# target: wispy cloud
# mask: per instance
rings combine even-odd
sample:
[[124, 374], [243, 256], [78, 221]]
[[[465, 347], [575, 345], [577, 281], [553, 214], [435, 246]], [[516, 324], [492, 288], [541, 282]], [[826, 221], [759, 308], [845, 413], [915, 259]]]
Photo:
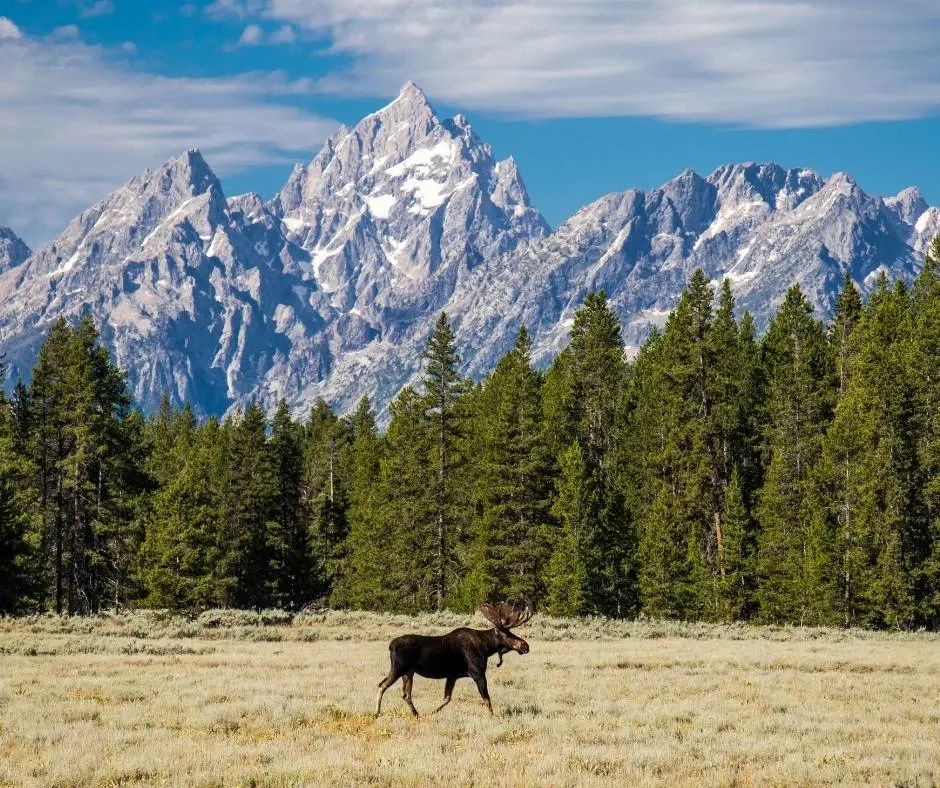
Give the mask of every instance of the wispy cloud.
[[278, 45], [293, 44], [296, 40], [296, 33], [293, 27], [289, 25], [283, 25], [267, 34], [259, 24], [249, 24], [243, 30], [237, 42], [231, 49], [239, 46]]
[[262, 28], [256, 24], [253, 24], [246, 26], [239, 39], [239, 44], [250, 45], [255, 45], [261, 42], [263, 35]]
[[272, 33], [269, 39], [272, 43], [279, 44], [293, 44], [296, 40], [296, 34], [294, 28], [289, 25], [284, 25]]
[[78, 38], [80, 30], [75, 24], [71, 24], [57, 27], [52, 31], [52, 36], [59, 39], [73, 39]]
[[[940, 4], [933, 0], [581, 0], [268, 0], [260, 11], [251, 0], [259, 17], [291, 23], [332, 41], [332, 51], [349, 57], [352, 66], [321, 81], [322, 89], [371, 95], [392, 93], [406, 78], [416, 79], [434, 97], [462, 106], [532, 117], [635, 115], [769, 127], [813, 126], [918, 116], [940, 110]], [[233, 13], [249, 14], [249, 1], [226, 0]]]
[[260, 14], [265, 9], [265, 0], [215, 0], [205, 8], [205, 13], [215, 19], [233, 18], [238, 19], [243, 19]]
[[35, 246], [59, 232], [74, 215], [134, 175], [190, 147], [198, 146], [221, 176], [272, 163], [307, 158], [337, 125], [333, 122], [280, 102], [310, 89], [309, 82], [292, 82], [277, 74], [249, 74], [228, 78], [170, 78], [131, 69], [119, 50], [113, 53], [72, 40], [18, 38], [16, 26], [0, 18], [0, 167], [0, 224], [8, 224]]
[[79, 12], [82, 17], [89, 18], [109, 15], [114, 13], [114, 6], [112, 0], [96, 0], [90, 3], [83, 0], [78, 0]]

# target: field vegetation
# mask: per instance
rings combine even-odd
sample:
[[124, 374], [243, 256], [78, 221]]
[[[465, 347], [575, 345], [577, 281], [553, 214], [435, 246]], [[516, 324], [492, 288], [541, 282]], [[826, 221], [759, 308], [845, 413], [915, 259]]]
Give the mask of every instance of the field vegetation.
[[518, 785], [820, 785], [824, 784], [937, 785], [940, 777], [940, 635], [926, 633], [536, 617], [522, 632], [533, 648], [529, 656], [509, 655], [499, 670], [492, 661], [488, 674], [496, 718], [485, 713], [471, 681], [458, 682], [453, 703], [439, 715], [426, 714], [440, 702], [444, 682], [415, 679], [414, 699], [423, 716], [413, 720], [397, 692], [389, 691], [382, 717], [371, 718], [376, 686], [389, 665], [385, 641], [402, 632], [442, 633], [471, 619], [450, 613], [419, 616], [323, 611], [298, 614], [217, 610], [189, 618], [155, 611], [77, 618], [48, 615], [0, 620], [0, 784], [5, 785]]

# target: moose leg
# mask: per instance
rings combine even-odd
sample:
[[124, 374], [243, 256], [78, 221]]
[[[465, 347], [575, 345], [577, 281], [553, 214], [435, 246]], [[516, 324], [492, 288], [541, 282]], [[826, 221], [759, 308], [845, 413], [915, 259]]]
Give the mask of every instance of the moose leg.
[[488, 692], [485, 674], [482, 673], [477, 676], [473, 677], [484, 703], [491, 715], [493, 715], [493, 711]]
[[415, 717], [419, 716], [418, 712], [413, 704], [411, 695], [412, 691], [414, 672], [403, 675], [403, 697]]
[[436, 713], [438, 712], [451, 702], [451, 696], [456, 682], [456, 678], [447, 678], [446, 680], [444, 692], [444, 702], [436, 709], [431, 713]]
[[379, 690], [376, 701], [375, 718], [380, 715], [382, 698], [386, 690], [396, 682], [399, 676], [394, 669], [390, 671], [387, 677], [380, 682], [379, 686]]

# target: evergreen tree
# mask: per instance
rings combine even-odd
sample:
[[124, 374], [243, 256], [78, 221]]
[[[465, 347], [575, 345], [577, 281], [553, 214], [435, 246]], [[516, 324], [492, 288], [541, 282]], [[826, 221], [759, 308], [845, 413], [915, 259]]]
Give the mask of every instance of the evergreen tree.
[[837, 301], [834, 320], [829, 332], [830, 340], [833, 347], [839, 386], [839, 398], [845, 396], [848, 385], [852, 352], [850, 341], [852, 332], [862, 313], [862, 301], [861, 296], [851, 277], [851, 271], [847, 269], [844, 276], [843, 286]]
[[[577, 442], [586, 468], [583, 484], [587, 486], [579, 496], [593, 507], [581, 518], [586, 527], [578, 538], [579, 560], [588, 573], [587, 587], [590, 591], [589, 608], [592, 612], [625, 616], [636, 607], [635, 570], [632, 560], [634, 536], [625, 505], [620, 477], [620, 453], [617, 439], [621, 428], [626, 396], [627, 369], [618, 318], [608, 305], [603, 291], [586, 295], [584, 306], [575, 314], [569, 349], [559, 357], [548, 376], [545, 401], [546, 423], [551, 424], [555, 434], [549, 445], [557, 452], [568, 451], [571, 443]], [[553, 551], [566, 550], [562, 530], [553, 537]]]
[[231, 595], [226, 601], [230, 606], [260, 609], [271, 605], [276, 591], [276, 584], [272, 569], [273, 562], [271, 532], [275, 501], [273, 497], [277, 489], [277, 471], [266, 441], [267, 424], [263, 410], [257, 403], [252, 403], [241, 416], [226, 425], [229, 432], [226, 483], [225, 509], [222, 540], [222, 574], [231, 580]]
[[[751, 325], [740, 328], [734, 319], [734, 300], [727, 280], [723, 285], [716, 313], [712, 311], [713, 293], [705, 273], [696, 270], [661, 335], [654, 333], [638, 358], [632, 379], [631, 458], [635, 469], [628, 481], [637, 491], [631, 504], [640, 526], [640, 588], [644, 609], [651, 614], [690, 618], [722, 619], [747, 612], [747, 603], [739, 595], [754, 584], [741, 575], [753, 566], [742, 554], [752, 546], [747, 490], [741, 480], [751, 480], [755, 462], [748, 413], [755, 398]], [[734, 544], [728, 550], [726, 513], [735, 518]], [[729, 503], [727, 490], [736, 477], [735, 502]]]
[[388, 542], [379, 510], [378, 486], [382, 448], [376, 432], [376, 421], [369, 397], [362, 397], [350, 423], [352, 435], [344, 461], [348, 478], [348, 515], [349, 527], [343, 571], [331, 598], [334, 604], [359, 608], [375, 607], [382, 594], [382, 579], [387, 573], [388, 557], [386, 553]]
[[550, 474], [545, 446], [541, 402], [541, 375], [530, 366], [531, 341], [526, 329], [521, 327], [514, 349], [503, 357], [479, 394], [481, 407], [477, 408], [472, 426], [474, 433], [480, 437], [479, 451], [474, 453], [477, 484], [477, 506], [472, 528], [473, 539], [466, 594], [470, 608], [482, 600], [525, 599], [538, 605], [544, 596], [544, 578], [549, 548], [547, 543], [550, 505]]
[[116, 610], [145, 594], [144, 585], [137, 573], [138, 557], [145, 534], [145, 526], [148, 506], [157, 484], [147, 471], [149, 447], [146, 441], [147, 420], [141, 410], [135, 409], [127, 413], [115, 434], [107, 464], [108, 476], [111, 480], [110, 497], [106, 505], [99, 508], [97, 528], [104, 565], [106, 596], [107, 604]]
[[317, 597], [327, 597], [341, 573], [346, 556], [346, 540], [348, 532], [346, 492], [341, 457], [348, 442], [348, 425], [336, 415], [326, 402], [319, 399], [312, 409], [306, 426], [305, 477], [304, 504], [310, 515], [311, 544], [315, 570], [314, 590]]
[[[189, 447], [189, 440], [197, 426], [197, 421], [189, 405], [185, 405], [180, 409], [174, 409], [171, 405], [168, 393], [163, 391], [156, 413], [145, 424], [143, 440], [146, 444], [147, 455], [145, 469], [150, 478], [159, 486], [165, 486], [180, 472], [185, 461], [185, 454]], [[185, 436], [186, 440], [180, 441], [181, 436]]]
[[28, 597], [28, 585], [29, 581], [27, 565], [28, 546], [25, 538], [26, 528], [26, 516], [18, 509], [14, 489], [6, 473], [0, 470], [0, 616], [21, 612]]
[[670, 453], [672, 415], [677, 409], [674, 402], [667, 401], [670, 388], [665, 376], [666, 342], [663, 334], [653, 326], [647, 340], [641, 348], [634, 363], [630, 383], [629, 427], [626, 434], [628, 463], [622, 481], [637, 528], [638, 587], [643, 611], [656, 616], [678, 617], [686, 606], [680, 598], [677, 579], [685, 577], [686, 541], [673, 518], [674, 498], [668, 457]]
[[118, 602], [126, 591], [125, 580], [136, 546], [136, 535], [128, 534], [121, 524], [133, 506], [128, 502], [141, 492], [140, 458], [134, 456], [138, 418], [133, 418], [122, 372], [113, 365], [106, 349], [97, 344], [98, 334], [90, 318], [84, 318], [74, 328], [62, 320], [53, 325], [40, 351], [29, 389], [29, 460], [36, 473], [39, 557], [37, 572], [41, 586], [40, 607], [50, 599], [56, 612], [82, 613], [98, 611], [106, 601]]
[[755, 588], [756, 569], [754, 565], [756, 552], [754, 523], [748, 508], [740, 475], [735, 468], [724, 495], [722, 516], [723, 534], [722, 569], [719, 582], [718, 597], [723, 607], [718, 617], [731, 621], [747, 619], [751, 613]]
[[389, 406], [391, 419], [385, 436], [378, 483], [376, 487], [376, 519], [375, 527], [378, 570], [359, 579], [359, 593], [367, 593], [376, 609], [415, 612], [436, 609], [438, 595], [438, 500], [431, 482], [437, 474], [432, 433], [428, 428], [425, 413], [425, 399], [410, 386], [406, 386]]
[[182, 467], [154, 496], [147, 523], [146, 536], [141, 549], [139, 573], [147, 590], [145, 604], [162, 608], [196, 610], [231, 604], [235, 594], [235, 579], [227, 573], [223, 555], [228, 443], [229, 435], [214, 418], [201, 427], [184, 418], [176, 435], [174, 453], [181, 459]]
[[463, 385], [458, 373], [459, 356], [456, 350], [454, 335], [446, 314], [442, 312], [425, 349], [425, 419], [433, 454], [434, 471], [431, 481], [434, 510], [435, 537], [431, 552], [433, 563], [433, 605], [435, 610], [441, 610], [447, 603], [460, 578], [459, 549], [468, 496], [460, 478], [462, 463], [460, 448], [462, 433], [460, 402]]
[[647, 463], [657, 470], [646, 478], [646, 505], [638, 512], [640, 525], [640, 589], [645, 610], [651, 614], [682, 618], [695, 616], [701, 585], [706, 582], [705, 552], [710, 524], [711, 495], [705, 483], [709, 468], [707, 422], [711, 407], [708, 382], [711, 358], [705, 346], [712, 319], [712, 292], [704, 273], [696, 270], [670, 316], [661, 339], [656, 335], [634, 373], [635, 385], [643, 387], [645, 395], [635, 411], [635, 421], [653, 426], [655, 441], [638, 447], [641, 454], [650, 453]]
[[796, 285], [789, 290], [762, 343], [762, 351], [767, 379], [767, 409], [763, 440], [767, 457], [767, 470], [764, 484], [759, 493], [756, 513], [759, 524], [758, 560], [760, 617], [763, 621], [808, 623], [818, 619], [820, 589], [811, 585], [812, 566], [825, 559], [812, 553], [814, 515], [811, 500], [813, 473], [821, 454], [822, 439], [831, 416], [834, 397], [834, 363], [822, 324], [812, 317], [812, 308]]
[[754, 407], [753, 350], [749, 325], [743, 330], [735, 323], [734, 312], [735, 304], [729, 281], [724, 279], [715, 315], [706, 331], [698, 364], [705, 370], [700, 411], [704, 420], [706, 461], [702, 498], [708, 502], [708, 524], [700, 537], [704, 558], [695, 565], [705, 570], [705, 582], [699, 585], [697, 607], [701, 615], [714, 619], [736, 618], [745, 614], [749, 607], [748, 591], [753, 587], [752, 571], [753, 529], [748, 507], [754, 488], [745, 488], [744, 483], [753, 474], [756, 463], [752, 426], [747, 414]]
[[269, 449], [274, 472], [274, 494], [269, 535], [276, 604], [291, 610], [299, 610], [313, 599], [317, 590], [317, 570], [312, 551], [309, 516], [304, 503], [304, 434], [303, 427], [292, 419], [286, 401], [282, 399], [279, 403], [272, 421]]
[[29, 561], [30, 553], [26, 535], [28, 519], [24, 506], [25, 496], [17, 494], [17, 485], [23, 478], [16, 451], [16, 430], [13, 408], [1, 390], [6, 375], [2, 356], [0, 356], [0, 616], [19, 612], [24, 609], [30, 594]]
[[909, 372], [910, 303], [904, 286], [890, 290], [883, 276], [848, 341], [851, 369], [826, 438], [817, 499], [827, 502], [828, 521], [819, 524], [827, 530], [817, 536], [836, 553], [822, 558], [829, 563], [820, 571], [825, 613], [830, 608], [833, 621], [847, 625], [907, 625], [914, 615], [913, 589], [909, 587], [912, 522], [917, 516], [916, 436], [913, 427], [913, 394]]
[[547, 589], [547, 611], [553, 615], [568, 616], [586, 615], [592, 611], [596, 596], [590, 586], [591, 578], [589, 562], [597, 560], [594, 543], [588, 541], [591, 535], [589, 518], [596, 509], [595, 490], [588, 477], [588, 470], [579, 444], [575, 442], [561, 455], [559, 473], [556, 482], [556, 496], [552, 511], [559, 525], [555, 538], [545, 581]]

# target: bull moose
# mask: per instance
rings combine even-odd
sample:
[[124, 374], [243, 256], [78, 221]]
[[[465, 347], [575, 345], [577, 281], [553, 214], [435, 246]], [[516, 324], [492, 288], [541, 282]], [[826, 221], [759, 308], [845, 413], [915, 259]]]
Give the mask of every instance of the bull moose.
[[414, 674], [433, 679], [445, 679], [444, 701], [433, 713], [439, 712], [449, 703], [457, 678], [469, 677], [476, 683], [484, 704], [493, 715], [485, 674], [488, 658], [494, 655], [499, 657], [498, 666], [502, 664], [502, 655], [512, 650], [525, 655], [529, 650], [528, 643], [511, 632], [511, 628], [522, 625], [532, 617], [532, 610], [527, 606], [521, 609], [502, 603], [482, 605], [478, 610], [493, 625], [493, 629], [483, 630], [461, 627], [441, 636], [403, 635], [392, 640], [389, 645], [391, 665], [389, 673], [380, 683], [376, 703], [375, 716], [380, 715], [383, 693], [401, 677], [403, 684], [403, 698], [414, 715], [419, 716], [411, 697]]

